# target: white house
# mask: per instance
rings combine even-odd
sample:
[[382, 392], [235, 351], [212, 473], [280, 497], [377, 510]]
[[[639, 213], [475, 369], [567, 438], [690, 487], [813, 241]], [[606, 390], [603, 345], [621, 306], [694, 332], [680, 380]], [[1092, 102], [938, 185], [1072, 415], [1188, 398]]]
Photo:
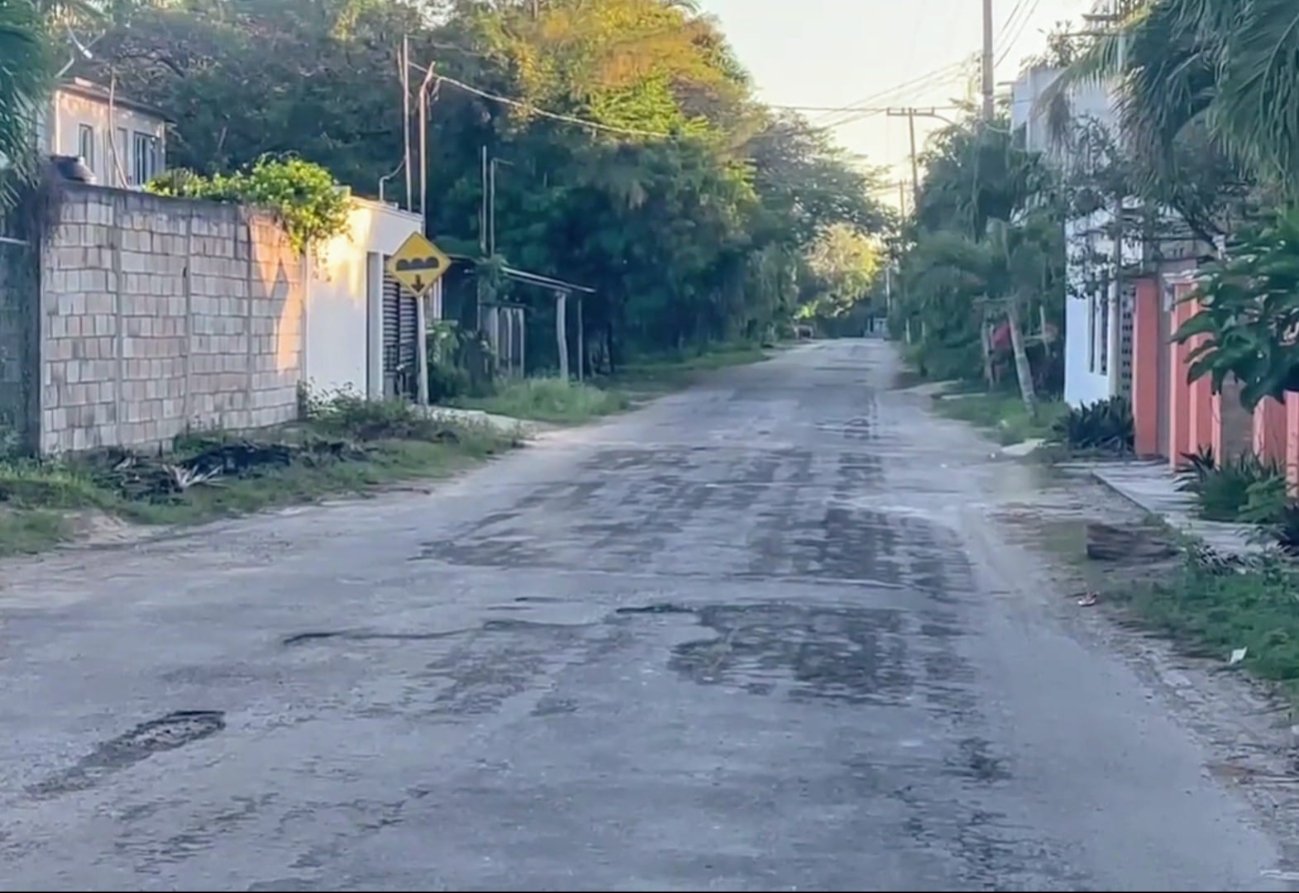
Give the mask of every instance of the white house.
[[[348, 231], [315, 248], [307, 262], [305, 313], [305, 380], [313, 394], [345, 391], [378, 399], [411, 392], [418, 342], [415, 299], [401, 290], [386, 270], [386, 261], [411, 234], [422, 231], [421, 215], [400, 210], [396, 206], [352, 197]], [[440, 289], [435, 285], [429, 318], [440, 318]]]
[[119, 188], [138, 189], [166, 169], [166, 130], [169, 119], [163, 111], [121, 95], [115, 90], [81, 78], [74, 78], [58, 84], [38, 125], [38, 143], [43, 154], [79, 157], [92, 173], [96, 184]]
[[[1065, 309], [1065, 369], [1064, 400], [1075, 407], [1129, 392], [1130, 387], [1132, 291], [1122, 280], [1119, 267], [1140, 262], [1142, 247], [1139, 239], [1122, 238], [1121, 253], [1116, 251], [1113, 226], [1118, 208], [1099, 208], [1065, 223], [1067, 297]], [[1104, 160], [1055, 139], [1051, 133], [1043, 98], [1060, 74], [1058, 69], [1038, 68], [1023, 73], [1012, 88], [1012, 126], [1023, 133], [1025, 148], [1042, 153], [1056, 166], [1075, 169]], [[1105, 84], [1087, 83], [1069, 89], [1067, 96], [1073, 119], [1086, 120], [1113, 134], [1117, 126], [1114, 92]]]

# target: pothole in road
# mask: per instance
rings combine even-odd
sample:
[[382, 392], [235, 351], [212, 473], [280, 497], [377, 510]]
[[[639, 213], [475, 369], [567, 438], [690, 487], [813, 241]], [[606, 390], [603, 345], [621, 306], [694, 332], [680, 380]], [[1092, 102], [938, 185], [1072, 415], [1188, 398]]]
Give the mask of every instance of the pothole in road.
[[312, 631], [289, 635], [281, 640], [283, 646], [290, 647], [334, 640], [357, 642], [380, 641], [429, 641], [455, 637], [477, 632], [524, 632], [536, 630], [547, 630], [583, 627], [593, 625], [588, 623], [559, 623], [512, 619], [490, 619], [477, 627], [431, 632], [383, 632], [359, 630]]
[[686, 614], [692, 614], [696, 613], [695, 609], [672, 603], [659, 603], [641, 606], [633, 606], [618, 608], [615, 613], [621, 615]]
[[225, 728], [224, 712], [212, 710], [182, 710], [138, 725], [126, 733], [101, 744], [69, 770], [51, 776], [30, 789], [34, 795], [46, 797], [90, 788], [107, 775], [130, 767], [156, 753], [172, 750], [211, 736]]

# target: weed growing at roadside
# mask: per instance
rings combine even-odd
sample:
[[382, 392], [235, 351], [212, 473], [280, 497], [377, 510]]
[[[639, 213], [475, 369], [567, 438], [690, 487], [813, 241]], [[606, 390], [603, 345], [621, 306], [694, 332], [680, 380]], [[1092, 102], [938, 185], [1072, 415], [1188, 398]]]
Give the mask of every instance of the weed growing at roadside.
[[[1136, 613], [1149, 624], [1191, 646], [1193, 651], [1225, 660], [1235, 649], [1246, 648], [1244, 666], [1264, 679], [1293, 683], [1299, 680], [1299, 568], [1279, 559], [1260, 559], [1243, 569], [1212, 568], [1190, 559], [1166, 580], [1112, 593], [1111, 598], [1129, 603]], [[1299, 684], [1291, 692], [1299, 695]]]
[[584, 383], [570, 382], [557, 378], [532, 378], [512, 381], [500, 387], [496, 395], [478, 400], [463, 401], [461, 405], [515, 418], [566, 424], [575, 424], [624, 410], [631, 404], [629, 398], [620, 391], [603, 389]]

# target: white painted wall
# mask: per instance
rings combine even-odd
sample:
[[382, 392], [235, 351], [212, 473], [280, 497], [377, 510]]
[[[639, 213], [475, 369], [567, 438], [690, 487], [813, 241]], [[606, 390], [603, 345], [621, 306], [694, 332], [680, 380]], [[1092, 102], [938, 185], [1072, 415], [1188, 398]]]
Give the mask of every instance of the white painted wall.
[[[94, 85], [69, 84], [56, 88], [50, 101], [49, 111], [40, 122], [39, 139], [45, 153], [82, 157], [94, 175], [96, 184], [121, 188], [137, 188], [143, 185], [136, 174], [135, 145], [137, 134], [156, 141], [156, 158], [152, 176], [166, 169], [166, 121], [161, 115], [149, 113], [132, 105], [125, 97], [110, 104]], [[83, 154], [81, 136], [83, 127], [88, 128], [89, 156]]]
[[382, 300], [382, 256], [392, 254], [410, 234], [421, 231], [420, 217], [380, 203], [354, 198], [349, 215], [349, 231], [318, 247], [309, 261], [305, 338], [305, 377], [312, 393], [321, 394], [343, 390], [371, 396], [382, 395]]
[[[1075, 406], [1106, 399], [1120, 392], [1121, 355], [1121, 314], [1131, 309], [1121, 307], [1119, 289], [1113, 274], [1114, 245], [1112, 237], [1104, 232], [1113, 220], [1113, 209], [1104, 209], [1065, 224], [1066, 250], [1068, 254], [1066, 273], [1070, 286], [1065, 311], [1065, 401]], [[1047, 106], [1041, 99], [1059, 75], [1059, 70], [1040, 68], [1023, 73], [1012, 88], [1012, 127], [1024, 127], [1025, 147], [1044, 154], [1054, 166], [1065, 168], [1089, 162], [1075, 155], [1069, 146], [1054, 139], [1049, 131]], [[1116, 121], [1115, 95], [1109, 84], [1087, 83], [1068, 89], [1068, 103], [1074, 119], [1090, 119], [1112, 131]], [[1083, 282], [1090, 278], [1086, 267], [1097, 266], [1091, 255], [1102, 255], [1110, 272], [1110, 285], [1104, 293], [1084, 294]], [[1132, 264], [1141, 258], [1141, 244], [1124, 238], [1123, 260]]]
[[[1114, 217], [1110, 210], [1099, 210], [1087, 216], [1067, 222], [1065, 226], [1066, 276], [1069, 283], [1065, 312], [1065, 373], [1064, 398], [1070, 405], [1077, 406], [1107, 399], [1121, 392], [1121, 314], [1130, 313], [1132, 308], [1120, 304], [1120, 287], [1113, 277], [1114, 240], [1106, 231]], [[1098, 262], [1091, 257], [1097, 254], [1102, 256], [1110, 277], [1108, 289], [1088, 292], [1083, 283], [1096, 280]], [[1143, 253], [1139, 239], [1124, 237], [1122, 249], [1122, 262], [1126, 265], [1138, 263]], [[1087, 268], [1089, 263], [1094, 271], [1089, 275]]]

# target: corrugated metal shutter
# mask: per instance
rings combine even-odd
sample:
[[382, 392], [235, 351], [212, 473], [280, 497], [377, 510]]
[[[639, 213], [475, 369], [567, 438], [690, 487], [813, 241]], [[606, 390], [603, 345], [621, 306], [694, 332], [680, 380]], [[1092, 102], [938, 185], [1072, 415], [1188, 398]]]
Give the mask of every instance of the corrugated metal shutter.
[[385, 394], [390, 397], [400, 396], [414, 398], [417, 393], [416, 372], [417, 334], [418, 318], [415, 298], [401, 288], [400, 284], [388, 274], [385, 267], [383, 286], [383, 361]]
[[[417, 332], [418, 320], [416, 299], [408, 293], [403, 293], [399, 302], [400, 314], [400, 362], [410, 375], [414, 374], [416, 366], [417, 340]], [[415, 391], [411, 389], [412, 397]]]
[[399, 285], [385, 269], [383, 284], [382, 312], [383, 322], [382, 353], [385, 397], [395, 397], [398, 393], [400, 357], [401, 327], [400, 322], [401, 290]]

